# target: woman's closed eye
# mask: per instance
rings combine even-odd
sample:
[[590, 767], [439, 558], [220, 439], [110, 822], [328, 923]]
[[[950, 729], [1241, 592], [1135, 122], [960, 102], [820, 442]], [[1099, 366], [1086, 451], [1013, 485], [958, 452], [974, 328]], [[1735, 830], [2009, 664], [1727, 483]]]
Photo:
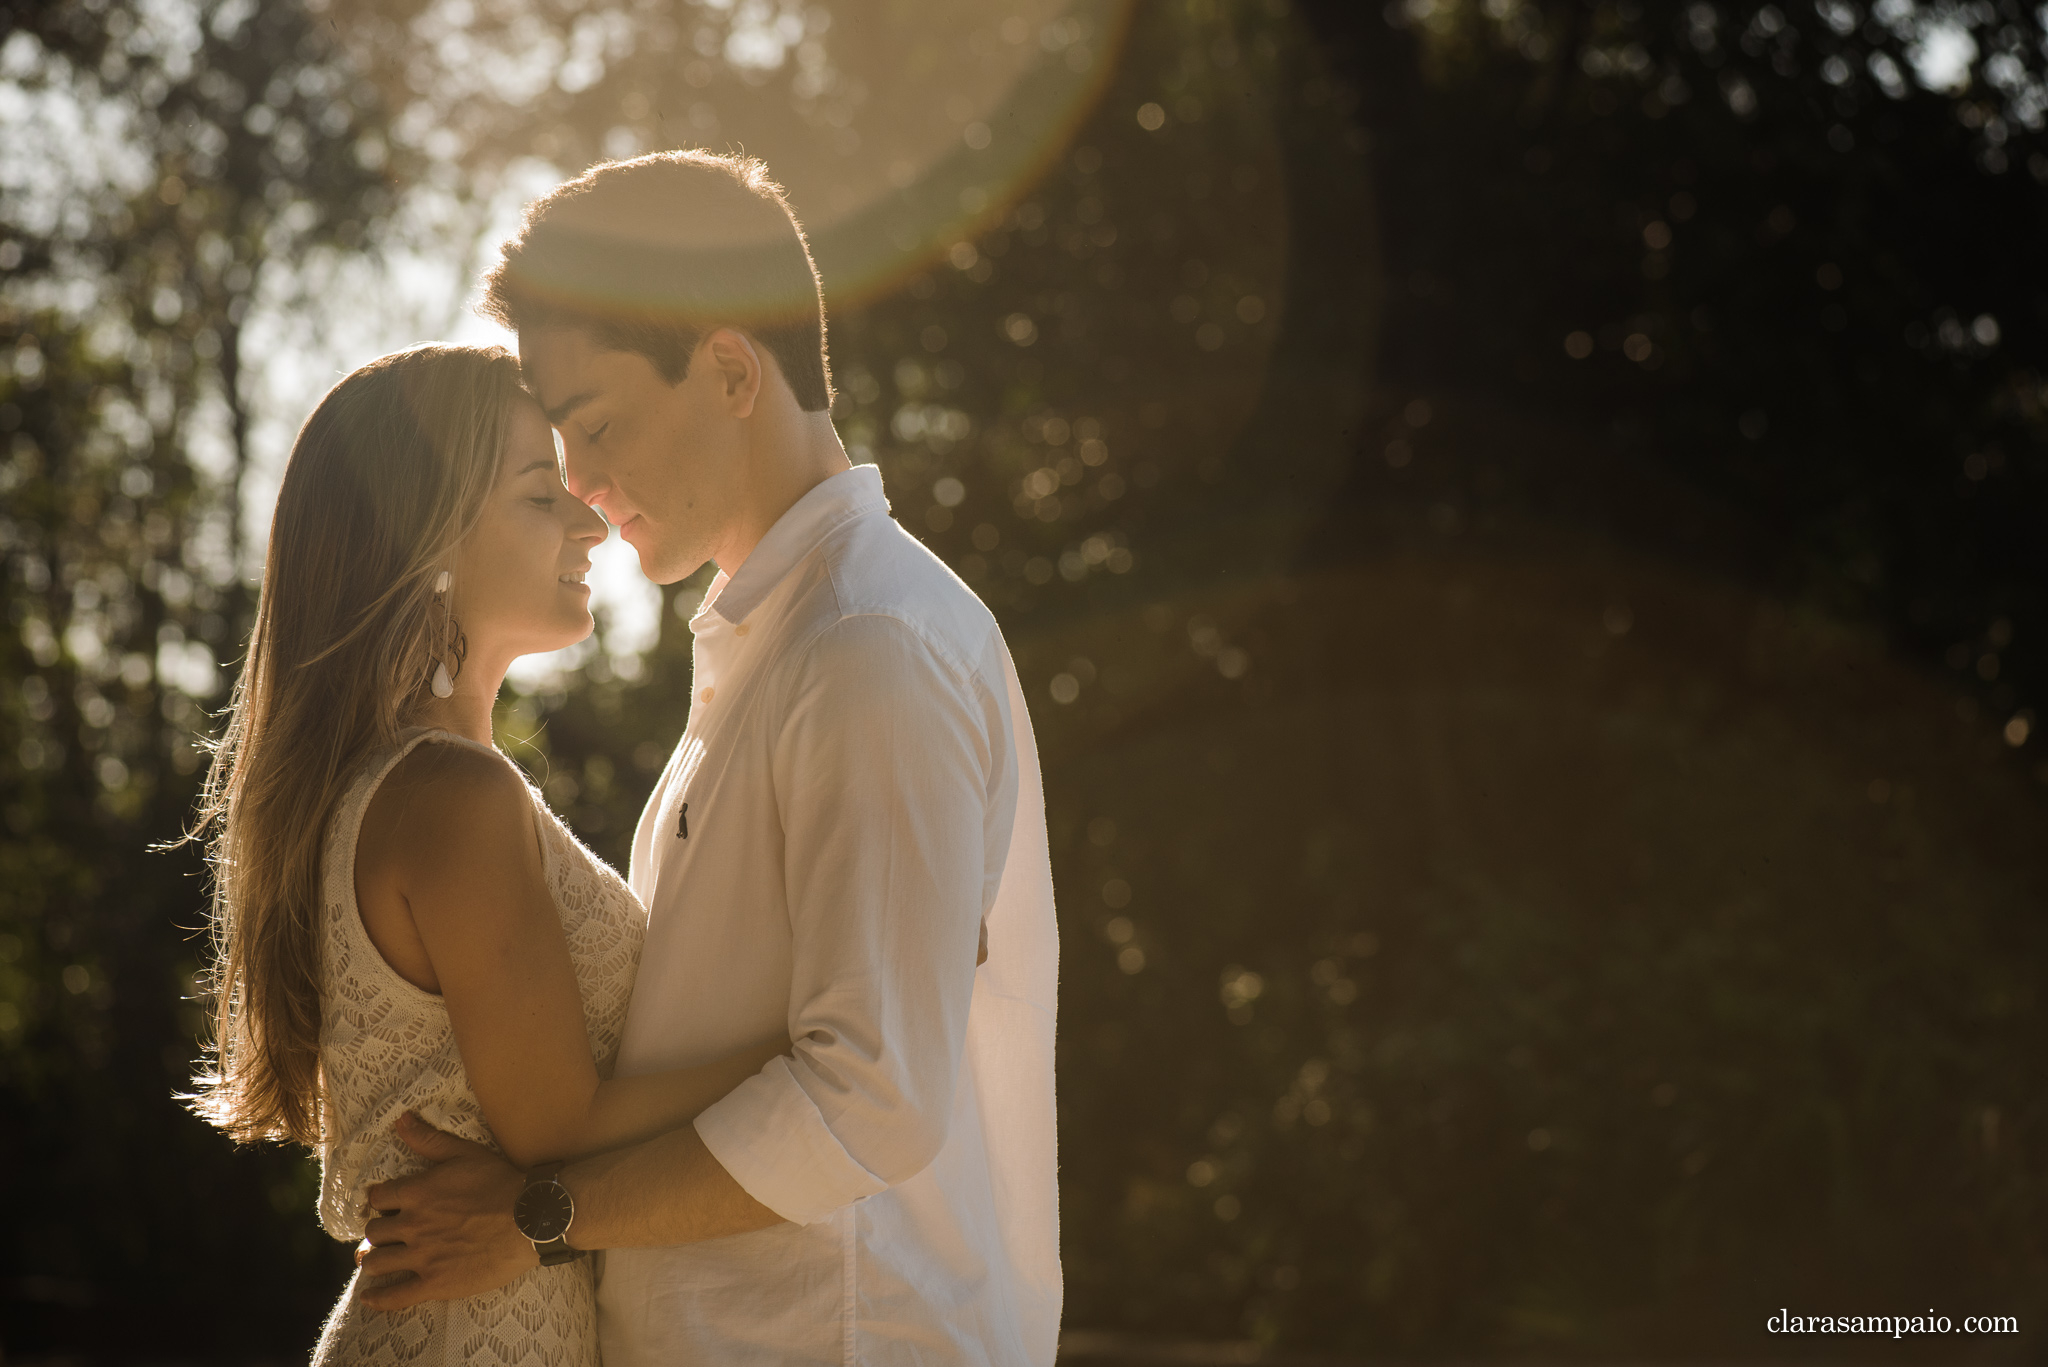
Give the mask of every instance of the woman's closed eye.
[[586, 442], [597, 443], [609, 428], [609, 420], [586, 432]]

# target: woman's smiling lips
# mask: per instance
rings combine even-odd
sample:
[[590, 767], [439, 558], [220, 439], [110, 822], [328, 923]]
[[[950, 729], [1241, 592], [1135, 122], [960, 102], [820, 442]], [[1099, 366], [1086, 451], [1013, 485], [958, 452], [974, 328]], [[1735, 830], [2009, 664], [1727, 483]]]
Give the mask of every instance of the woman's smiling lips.
[[558, 577], [558, 583], [588, 594], [590, 590], [586, 582], [586, 576], [590, 566], [586, 566], [580, 569], [564, 573]]

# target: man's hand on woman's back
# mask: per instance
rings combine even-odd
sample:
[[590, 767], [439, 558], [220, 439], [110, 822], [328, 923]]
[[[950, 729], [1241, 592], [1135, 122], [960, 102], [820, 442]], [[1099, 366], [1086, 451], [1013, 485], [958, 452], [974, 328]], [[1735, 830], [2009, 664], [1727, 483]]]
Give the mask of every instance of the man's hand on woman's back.
[[[499, 1288], [538, 1264], [538, 1254], [513, 1223], [513, 1209], [524, 1180], [520, 1171], [492, 1149], [439, 1131], [408, 1113], [397, 1124], [400, 1138], [431, 1165], [421, 1173], [370, 1187], [369, 1207], [382, 1213], [368, 1222], [365, 1244], [356, 1257], [365, 1279], [361, 1302], [373, 1311], [398, 1311], [426, 1301], [458, 1299]], [[403, 1274], [389, 1285], [371, 1286], [373, 1279]]]

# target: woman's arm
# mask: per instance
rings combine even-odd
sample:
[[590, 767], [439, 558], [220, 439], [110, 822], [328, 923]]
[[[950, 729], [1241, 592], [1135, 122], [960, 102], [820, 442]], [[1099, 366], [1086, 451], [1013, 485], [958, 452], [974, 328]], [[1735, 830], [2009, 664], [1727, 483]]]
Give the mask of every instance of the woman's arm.
[[578, 987], [556, 907], [548, 890], [530, 794], [506, 765], [466, 748], [430, 744], [419, 747], [388, 777], [367, 810], [355, 868], [358, 900], [369, 935], [396, 972], [444, 1000], [469, 1080], [503, 1152], [519, 1167], [611, 1149], [681, 1127], [789, 1046], [787, 1039], [763, 1042], [700, 1067], [600, 1082], [591, 1056]]

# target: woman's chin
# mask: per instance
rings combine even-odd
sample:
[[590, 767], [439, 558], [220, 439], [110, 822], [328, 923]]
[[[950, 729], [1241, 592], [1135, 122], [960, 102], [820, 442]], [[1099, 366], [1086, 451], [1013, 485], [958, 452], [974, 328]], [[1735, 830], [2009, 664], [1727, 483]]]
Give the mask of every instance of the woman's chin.
[[536, 634], [519, 653], [523, 656], [545, 655], [572, 647], [590, 638], [595, 630], [595, 619], [586, 611], [580, 614], [580, 621], [565, 624], [557, 631]]

